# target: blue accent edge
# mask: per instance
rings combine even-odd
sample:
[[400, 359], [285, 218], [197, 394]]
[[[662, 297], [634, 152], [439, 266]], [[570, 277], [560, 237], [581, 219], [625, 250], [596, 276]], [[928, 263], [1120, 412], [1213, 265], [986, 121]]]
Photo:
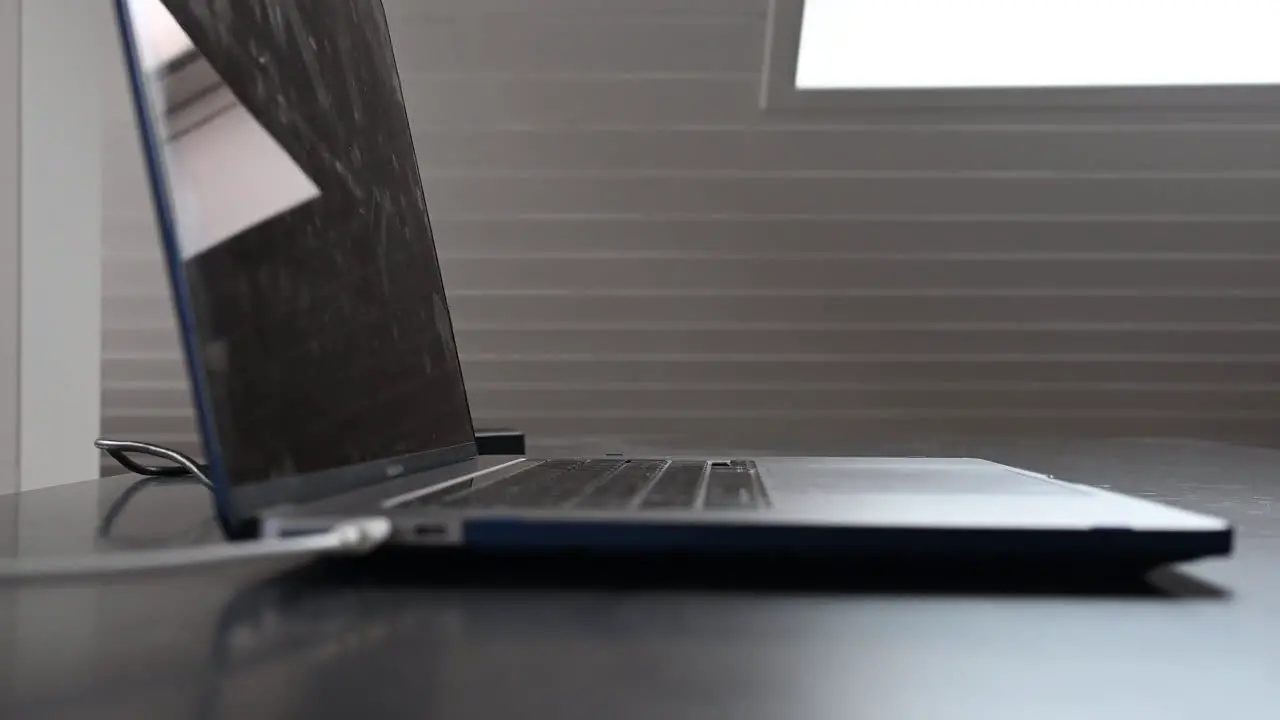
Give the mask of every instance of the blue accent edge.
[[135, 31], [128, 9], [128, 0], [115, 0], [116, 15], [139, 133], [170, 283], [170, 287], [181, 337], [198, 427], [204, 444], [209, 477], [212, 482], [219, 522], [225, 534], [232, 535], [235, 518], [219, 442], [209, 408], [204, 370], [200, 365], [195, 342], [194, 320], [184, 266], [179, 247], [171, 199], [157, 141], [157, 129], [152, 122], [149, 92], [143, 76]]
[[891, 557], [899, 555], [1036, 557], [1092, 554], [1191, 557], [1229, 553], [1232, 546], [1232, 532], [1139, 532], [1102, 528], [1089, 531], [945, 529], [749, 524], [714, 522], [637, 522], [565, 520], [553, 518], [488, 517], [467, 519], [464, 524], [464, 548], [494, 551], [537, 551], [580, 550], [624, 553], [635, 552], [804, 552], [870, 557]]

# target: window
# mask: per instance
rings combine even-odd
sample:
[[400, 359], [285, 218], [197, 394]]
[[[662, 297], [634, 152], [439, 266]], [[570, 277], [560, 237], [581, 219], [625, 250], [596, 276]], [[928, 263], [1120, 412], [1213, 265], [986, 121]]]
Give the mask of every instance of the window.
[[1032, 91], [1035, 102], [1112, 102], [1157, 99], [1181, 103], [1218, 99], [1251, 103], [1280, 98], [1280, 52], [1272, 37], [1280, 22], [1280, 3], [1275, 0], [774, 0], [770, 20], [770, 56], [764, 95], [766, 104], [813, 105], [812, 98], [826, 98], [829, 105], [909, 98], [917, 102], [966, 103], [1026, 101]]

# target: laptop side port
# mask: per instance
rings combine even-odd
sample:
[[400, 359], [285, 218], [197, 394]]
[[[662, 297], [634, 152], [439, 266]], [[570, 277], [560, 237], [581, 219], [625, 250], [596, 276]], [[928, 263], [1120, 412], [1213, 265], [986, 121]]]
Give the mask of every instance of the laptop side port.
[[415, 521], [407, 524], [398, 535], [404, 543], [416, 545], [448, 545], [457, 544], [459, 535], [454, 526], [446, 521], [434, 520], [432, 521]]

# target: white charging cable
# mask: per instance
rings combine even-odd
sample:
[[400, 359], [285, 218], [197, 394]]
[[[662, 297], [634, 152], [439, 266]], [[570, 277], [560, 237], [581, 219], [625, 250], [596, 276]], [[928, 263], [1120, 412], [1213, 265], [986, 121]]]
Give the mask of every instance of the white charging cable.
[[181, 548], [104, 553], [99, 555], [38, 557], [9, 559], [0, 558], [0, 582], [81, 577], [166, 570], [177, 570], [229, 562], [310, 554], [357, 555], [368, 553], [381, 545], [391, 536], [392, 524], [386, 517], [369, 517], [340, 521], [327, 531], [285, 538], [273, 538], [217, 545], [213, 544]]

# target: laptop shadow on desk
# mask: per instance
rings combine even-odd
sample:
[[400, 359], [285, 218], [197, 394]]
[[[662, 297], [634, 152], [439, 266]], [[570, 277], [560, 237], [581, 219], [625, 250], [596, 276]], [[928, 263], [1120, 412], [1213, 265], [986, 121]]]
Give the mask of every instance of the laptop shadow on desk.
[[1230, 597], [1228, 591], [1170, 566], [1156, 568], [1088, 563], [1013, 563], [1006, 561], [907, 560], [874, 562], [775, 556], [671, 555], [659, 556], [485, 555], [406, 550], [384, 552], [362, 558], [323, 560], [306, 567], [293, 580], [318, 586], [381, 585], [401, 588], [506, 591], [546, 591], [656, 593], [724, 593], [756, 595], [802, 594], [1054, 597], [1087, 596], [1119, 598], [1218, 599]]

